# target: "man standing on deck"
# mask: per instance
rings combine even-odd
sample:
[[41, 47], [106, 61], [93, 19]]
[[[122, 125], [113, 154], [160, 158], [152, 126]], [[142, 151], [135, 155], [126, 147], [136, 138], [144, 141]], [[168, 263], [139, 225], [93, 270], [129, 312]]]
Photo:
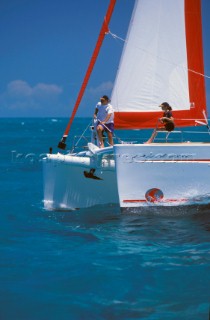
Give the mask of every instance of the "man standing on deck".
[[112, 105], [110, 104], [110, 100], [108, 96], [104, 94], [104, 96], [100, 98], [100, 102], [97, 103], [94, 114], [94, 119], [97, 119], [97, 126], [96, 128], [98, 136], [99, 142], [99, 146], [100, 148], [104, 148], [103, 134], [104, 131], [107, 132], [109, 144], [113, 147], [113, 142], [114, 122], [114, 111]]

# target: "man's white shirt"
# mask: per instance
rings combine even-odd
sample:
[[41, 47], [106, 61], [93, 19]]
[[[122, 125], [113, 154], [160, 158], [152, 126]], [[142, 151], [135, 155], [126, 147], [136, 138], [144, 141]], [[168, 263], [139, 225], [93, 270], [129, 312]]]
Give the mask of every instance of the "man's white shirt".
[[108, 114], [111, 114], [111, 116], [107, 122], [106, 121], [107, 125], [109, 123], [113, 123], [114, 121], [114, 110], [111, 104], [104, 105], [100, 102], [98, 102], [96, 106], [96, 107], [98, 110], [97, 116], [98, 120], [103, 121], [104, 121]]

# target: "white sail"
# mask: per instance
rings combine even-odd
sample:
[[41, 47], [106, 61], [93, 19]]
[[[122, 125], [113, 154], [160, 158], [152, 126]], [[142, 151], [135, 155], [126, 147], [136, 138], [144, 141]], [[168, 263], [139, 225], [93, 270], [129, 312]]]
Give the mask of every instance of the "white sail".
[[174, 110], [186, 110], [190, 108], [187, 55], [185, 25], [185, 0], [136, 0], [135, 6], [121, 60], [118, 73], [112, 95], [112, 102], [116, 112], [132, 112], [157, 110], [157, 106], [164, 101], [169, 101]]

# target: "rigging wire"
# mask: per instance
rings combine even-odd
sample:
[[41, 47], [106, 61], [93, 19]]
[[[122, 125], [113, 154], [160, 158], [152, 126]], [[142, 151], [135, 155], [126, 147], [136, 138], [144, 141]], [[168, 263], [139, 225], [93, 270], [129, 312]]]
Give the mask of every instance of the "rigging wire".
[[76, 148], [77, 146], [83, 137], [85, 133], [92, 123], [92, 119], [86, 128], [83, 132], [82, 134], [75, 145]]
[[[180, 66], [180, 68], [184, 69], [188, 71], [204, 77], [208, 79], [210, 79], [210, 76], [203, 74], [192, 69], [186, 68]], [[109, 30], [108, 34], [110, 34], [113, 38], [114, 39], [116, 40], [117, 39], [122, 41], [126, 43], [127, 41], [128, 40], [124, 39], [113, 33]], [[136, 48], [141, 50], [148, 54], [155, 56], [153, 53], [150, 52], [138, 46], [136, 46]], [[176, 65], [176, 64], [169, 61], [158, 56], [156, 56], [158, 58], [172, 65]]]
[[76, 143], [73, 147], [71, 151], [72, 154], [73, 151], [78, 145], [81, 140], [84, 136], [85, 133], [92, 123], [92, 118], [88, 125], [85, 129], [82, 134], [79, 138]]

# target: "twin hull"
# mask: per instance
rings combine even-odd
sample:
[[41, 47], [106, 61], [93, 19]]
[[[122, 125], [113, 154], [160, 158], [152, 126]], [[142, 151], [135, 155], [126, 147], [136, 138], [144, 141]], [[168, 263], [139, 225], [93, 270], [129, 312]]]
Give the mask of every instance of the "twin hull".
[[55, 155], [48, 154], [46, 158], [43, 160], [44, 174], [44, 205], [46, 209], [73, 209], [89, 207], [99, 204], [115, 203], [119, 202], [117, 190], [117, 186], [114, 161], [101, 160], [99, 165], [96, 157], [69, 155], [63, 155], [59, 154]]
[[151, 209], [155, 207], [172, 207], [192, 205], [208, 205], [210, 202], [210, 144], [197, 143], [184, 143], [180, 144], [147, 144], [149, 145], [122, 144], [114, 146], [114, 159], [106, 158], [106, 147], [103, 151], [103, 156], [101, 156], [101, 151], [92, 153], [88, 152], [81, 155], [49, 155], [44, 160], [44, 203], [46, 209], [72, 209], [92, 206], [100, 204], [119, 203], [121, 208], [139, 208], [140, 210], [146, 208]]

